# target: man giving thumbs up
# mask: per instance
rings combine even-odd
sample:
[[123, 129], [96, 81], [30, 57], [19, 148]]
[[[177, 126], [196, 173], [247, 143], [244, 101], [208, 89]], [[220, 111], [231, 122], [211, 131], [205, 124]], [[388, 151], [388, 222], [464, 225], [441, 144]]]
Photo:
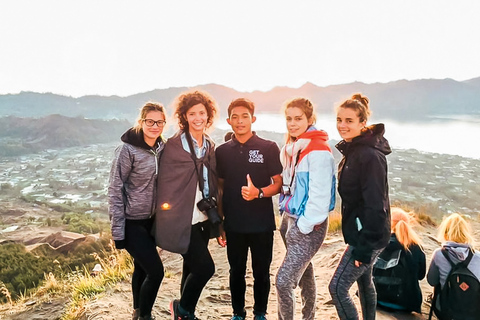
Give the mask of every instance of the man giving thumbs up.
[[246, 201], [250, 201], [256, 198], [263, 198], [264, 196], [263, 190], [259, 188], [255, 187], [255, 185], [253, 184], [249, 174], [248, 173], [246, 177], [247, 179], [247, 186], [242, 186], [242, 196]]
[[230, 267], [230, 286], [233, 311], [232, 320], [242, 320], [246, 318], [245, 301], [246, 282], [245, 277], [248, 252], [250, 248], [254, 281], [253, 287], [255, 303], [253, 312], [255, 320], [261, 320], [266, 319], [267, 304], [270, 287], [270, 266], [272, 258], [273, 240], [273, 233], [275, 226], [273, 206], [271, 197], [279, 192], [282, 184], [281, 172], [282, 168], [279, 158], [279, 149], [275, 142], [259, 138], [251, 128], [256, 119], [254, 115], [254, 104], [246, 99], [235, 99], [228, 108], [228, 116], [227, 121], [231, 126], [234, 133], [231, 139], [216, 149], [217, 171], [219, 179], [219, 207], [222, 211], [224, 216], [224, 225], [223, 240], [227, 241], [227, 254]]

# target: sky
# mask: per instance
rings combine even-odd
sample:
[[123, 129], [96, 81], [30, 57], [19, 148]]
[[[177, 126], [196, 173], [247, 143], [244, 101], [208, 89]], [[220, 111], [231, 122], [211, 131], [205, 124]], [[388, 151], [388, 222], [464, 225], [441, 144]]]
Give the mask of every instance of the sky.
[[0, 5], [0, 94], [17, 93], [21, 91], [48, 92], [76, 97], [93, 94], [126, 96], [155, 89], [174, 87], [188, 87], [212, 83], [220, 84], [240, 91], [269, 90], [277, 86], [299, 87], [308, 81], [322, 87], [358, 81], [368, 83], [401, 80], [452, 78], [459, 81], [480, 77], [480, 1], [446, 0], [364, 0], [360, 1], [324, 0], [265, 1], [195, 0], [188, 1], [58, 0], [1, 0]]

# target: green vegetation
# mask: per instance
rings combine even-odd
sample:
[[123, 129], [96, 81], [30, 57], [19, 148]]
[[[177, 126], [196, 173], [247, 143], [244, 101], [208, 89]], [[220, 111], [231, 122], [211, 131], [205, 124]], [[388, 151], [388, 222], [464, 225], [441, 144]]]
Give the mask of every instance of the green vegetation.
[[[14, 299], [27, 292], [31, 289], [37, 287], [44, 278], [44, 273], [53, 272], [55, 267], [51, 260], [46, 257], [37, 257], [26, 251], [24, 246], [20, 244], [8, 244], [0, 246], [0, 280], [4, 286], [12, 295]], [[0, 297], [0, 301], [4, 303], [6, 302], [6, 297]]]
[[[13, 299], [17, 299], [19, 296], [28, 294], [40, 285], [44, 279], [46, 274], [50, 273], [56, 277], [61, 277], [74, 271], [78, 271], [84, 268], [91, 269], [95, 263], [97, 257], [96, 253], [101, 252], [103, 257], [109, 255], [111, 251], [109, 244], [109, 235], [93, 243], [81, 243], [66, 255], [58, 254], [54, 254], [49, 250], [41, 249], [35, 250], [35, 254], [28, 252], [23, 244], [12, 244], [0, 245], [0, 281], [10, 294]], [[7, 302], [7, 297], [0, 294], [0, 302], [4, 303]]]
[[[47, 300], [56, 295], [67, 295], [69, 298], [69, 302], [61, 319], [66, 320], [80, 319], [85, 312], [85, 306], [87, 302], [105, 291], [109, 287], [120, 281], [126, 279], [131, 273], [133, 269], [133, 262], [129, 254], [124, 250], [116, 250], [110, 240], [108, 247], [108, 251], [98, 251], [102, 254], [93, 253], [94, 261], [102, 266], [103, 271], [96, 275], [91, 275], [89, 271], [91, 268], [86, 265], [74, 271], [56, 273], [50, 272], [43, 274], [42, 279], [38, 288], [21, 294], [12, 299], [11, 291], [5, 284], [0, 281], [0, 295], [3, 303], [9, 303], [0, 307], [0, 309], [5, 309], [12, 310], [21, 309], [23, 304], [29, 299], [34, 298], [40, 301]], [[61, 267], [61, 263], [55, 261], [56, 266]]]
[[85, 311], [85, 304], [89, 301], [105, 291], [107, 287], [125, 279], [130, 275], [133, 269], [133, 262], [129, 254], [124, 250], [119, 250], [113, 249], [112, 253], [107, 257], [99, 260], [103, 270], [98, 276], [91, 276], [86, 268], [83, 273], [77, 273], [75, 279], [70, 283], [69, 290], [71, 293], [71, 301], [64, 314], [61, 320], [70, 320], [79, 319]]
[[63, 224], [67, 225], [67, 231], [85, 234], [92, 234], [101, 232], [109, 230], [110, 223], [104, 220], [98, 219], [98, 216], [91, 214], [86, 214], [76, 213], [71, 212], [65, 214], [61, 217]]

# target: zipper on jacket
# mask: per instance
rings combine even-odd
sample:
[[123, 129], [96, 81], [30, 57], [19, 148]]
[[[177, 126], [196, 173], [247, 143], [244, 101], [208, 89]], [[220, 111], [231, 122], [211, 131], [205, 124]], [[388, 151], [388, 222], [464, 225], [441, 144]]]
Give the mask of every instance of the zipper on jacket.
[[158, 153], [154, 150], [150, 150], [153, 155], [154, 155], [155, 161], [155, 175], [158, 175], [158, 160], [157, 155]]
[[155, 178], [154, 184], [152, 201], [151, 212], [149, 219], [153, 217], [155, 213], [156, 197], [156, 190], [158, 171], [158, 156], [157, 158], [158, 153], [154, 150], [150, 149], [151, 153], [154, 155], [155, 161], [155, 173], [154, 180]]

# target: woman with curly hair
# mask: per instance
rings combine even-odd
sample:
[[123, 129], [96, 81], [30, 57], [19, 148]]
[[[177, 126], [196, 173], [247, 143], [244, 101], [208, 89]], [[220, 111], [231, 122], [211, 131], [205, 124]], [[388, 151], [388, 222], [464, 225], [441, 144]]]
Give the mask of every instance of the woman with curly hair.
[[219, 217], [216, 211], [217, 183], [216, 165], [214, 150], [214, 143], [204, 131], [212, 124], [217, 110], [216, 103], [208, 93], [199, 91], [183, 93], [177, 99], [175, 105], [175, 113], [180, 129], [176, 134], [167, 141], [160, 166], [157, 192], [156, 229], [156, 238], [158, 246], [168, 251], [179, 253], [183, 256], [183, 268], [181, 284], [181, 297], [172, 301], [170, 307], [172, 319], [177, 320], [190, 320], [197, 319], [194, 314], [197, 302], [204, 287], [214, 273], [215, 267], [208, 248], [209, 239], [218, 236], [218, 229]]

